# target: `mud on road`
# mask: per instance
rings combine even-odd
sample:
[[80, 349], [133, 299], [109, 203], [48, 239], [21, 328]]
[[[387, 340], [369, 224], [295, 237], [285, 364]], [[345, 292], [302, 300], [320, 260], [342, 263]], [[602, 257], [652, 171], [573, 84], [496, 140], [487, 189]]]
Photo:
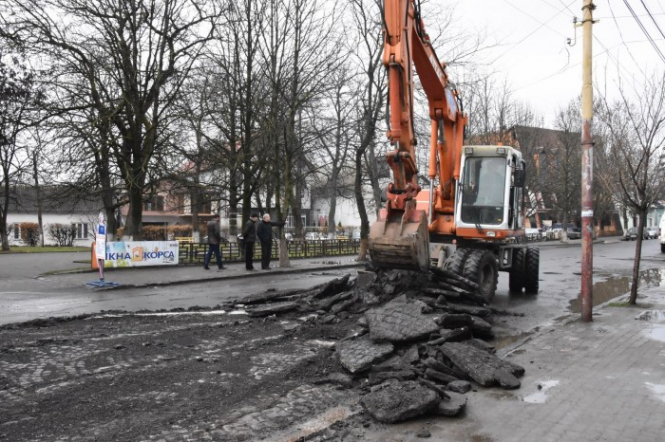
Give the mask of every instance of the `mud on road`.
[[347, 327], [299, 321], [296, 313], [290, 317], [257, 319], [238, 316], [193, 313], [152, 316], [128, 315], [102, 315], [60, 320], [47, 320], [0, 328], [0, 440], [96, 440], [101, 441], [144, 440], [255, 440], [270, 436], [324, 413], [323, 420], [344, 418], [358, 400], [351, 392], [331, 385], [312, 385], [312, 380], [340, 370], [329, 346]]
[[61, 319], [54, 318], [0, 327], [0, 440], [159, 440], [211, 440], [232, 441], [255, 440], [342, 440], [364, 438], [364, 431], [378, 422], [392, 423], [423, 415], [456, 416], [464, 411], [470, 378], [478, 385], [518, 389], [524, 368], [495, 357], [493, 347], [477, 338], [494, 338], [491, 323], [495, 315], [506, 314], [484, 306], [487, 301], [473, 292], [472, 282], [444, 270], [428, 273], [400, 271], [365, 272], [350, 280], [350, 275], [304, 290], [267, 291], [209, 309], [198, 307], [170, 311], [131, 313], [117, 312]]

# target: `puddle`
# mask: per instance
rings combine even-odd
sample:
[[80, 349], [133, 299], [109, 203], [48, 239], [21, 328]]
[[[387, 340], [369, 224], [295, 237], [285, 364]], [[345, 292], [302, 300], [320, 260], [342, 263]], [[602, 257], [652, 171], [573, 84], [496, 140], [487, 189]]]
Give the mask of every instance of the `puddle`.
[[537, 404], [541, 404], [546, 402], [547, 398], [547, 391], [553, 387], [559, 385], [560, 381], [556, 380], [540, 381], [537, 385], [541, 388], [537, 392], [530, 395], [524, 397], [523, 400], [525, 402]]
[[[597, 306], [629, 292], [632, 279], [630, 276], [624, 276], [618, 277], [610, 277], [606, 280], [597, 282], [593, 284], [593, 306]], [[665, 268], [663, 269], [648, 269], [640, 272], [640, 279], [638, 287], [654, 287], [665, 286]], [[581, 304], [580, 295], [575, 299], [571, 300], [569, 308], [573, 313], [581, 313]]]
[[655, 384], [648, 382], [644, 382], [647, 387], [660, 401], [665, 402], [665, 385], [661, 384]]
[[665, 327], [655, 327], [650, 330], [646, 330], [643, 332], [644, 334], [647, 338], [661, 342], [665, 342]]
[[490, 343], [498, 350], [509, 346], [529, 336], [531, 333], [522, 333], [517, 335], [504, 336], [498, 337], [491, 341]]

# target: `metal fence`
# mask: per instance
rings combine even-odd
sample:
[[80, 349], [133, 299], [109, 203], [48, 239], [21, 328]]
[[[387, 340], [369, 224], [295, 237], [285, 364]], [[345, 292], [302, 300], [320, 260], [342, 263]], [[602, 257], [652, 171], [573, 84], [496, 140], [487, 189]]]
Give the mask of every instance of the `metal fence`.
[[[286, 242], [289, 259], [325, 257], [359, 254], [360, 240], [354, 239], [347, 240], [295, 240]], [[207, 243], [189, 243], [179, 242], [179, 264], [203, 264], [208, 247]], [[244, 262], [244, 248], [241, 243], [233, 242], [220, 243], [220, 250], [223, 262]], [[261, 260], [261, 249], [260, 242], [254, 242], [254, 260]], [[279, 242], [274, 241], [271, 253], [271, 258], [278, 259], [279, 255]]]

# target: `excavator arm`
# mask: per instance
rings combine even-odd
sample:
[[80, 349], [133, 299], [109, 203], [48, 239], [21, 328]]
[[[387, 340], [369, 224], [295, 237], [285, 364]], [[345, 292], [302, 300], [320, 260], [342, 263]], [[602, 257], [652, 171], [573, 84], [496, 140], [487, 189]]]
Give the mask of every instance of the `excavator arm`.
[[[393, 180], [386, 192], [387, 202], [377, 221], [370, 230], [369, 247], [373, 261], [379, 266], [405, 268], [425, 268], [429, 266], [429, 232], [434, 230], [448, 234], [454, 233], [454, 184], [459, 178], [459, 166], [464, 130], [467, 120], [459, 108], [454, 88], [450, 83], [443, 64], [438, 60], [420, 16], [419, 0], [384, 0], [384, 46], [383, 63], [388, 73], [390, 126], [387, 135], [393, 149], [387, 153], [387, 160], [392, 170]], [[431, 183], [438, 178], [437, 188], [430, 187], [429, 192], [423, 192], [418, 182], [418, 172], [416, 161], [413, 107], [414, 103], [414, 67], [428, 100], [431, 123], [431, 133], [428, 176]], [[429, 202], [423, 206], [423, 197], [426, 193], [425, 200]]]

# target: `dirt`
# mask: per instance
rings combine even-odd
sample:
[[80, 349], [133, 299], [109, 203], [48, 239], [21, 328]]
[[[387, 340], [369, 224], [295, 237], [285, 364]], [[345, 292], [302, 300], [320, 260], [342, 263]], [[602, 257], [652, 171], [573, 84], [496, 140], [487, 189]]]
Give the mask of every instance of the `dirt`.
[[[340, 334], [351, 326], [316, 325], [299, 320], [297, 315], [261, 319], [224, 315], [173, 314], [164, 316], [104, 315], [74, 318], [70, 320], [39, 321], [0, 329], [0, 440], [93, 440], [102, 441], [135, 440], [253, 440], [265, 437], [280, 426], [272, 424], [249, 432], [227, 431], [223, 428], [255, 411], [269, 409], [287, 394], [325, 375], [342, 371], [326, 341], [341, 338]], [[300, 417], [298, 410], [283, 418], [283, 429], [288, 428], [293, 420]]]

